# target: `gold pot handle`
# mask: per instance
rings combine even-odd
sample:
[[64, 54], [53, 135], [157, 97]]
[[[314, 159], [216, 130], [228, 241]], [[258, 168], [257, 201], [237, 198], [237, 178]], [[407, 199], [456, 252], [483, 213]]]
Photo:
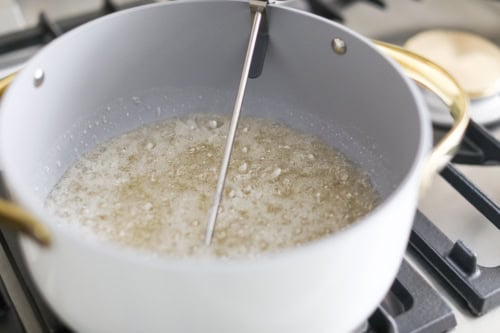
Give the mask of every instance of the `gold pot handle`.
[[469, 99], [456, 80], [447, 72], [442, 68], [429, 60], [403, 48], [390, 44], [378, 41], [373, 41], [378, 48], [397, 62], [404, 70], [406, 75], [435, 94], [447, 105], [454, 120], [454, 124], [448, 132], [434, 148], [427, 161], [424, 167], [420, 187], [420, 193], [423, 193], [429, 186], [435, 174], [439, 172], [452, 158], [458, 148], [467, 128], [470, 118], [468, 109], [469, 107]]
[[16, 76], [17, 72], [14, 72], [3, 78], [0, 78], [0, 98], [14, 78]]
[[[47, 227], [35, 219], [28, 213], [25, 210], [14, 204], [5, 200], [0, 199], [0, 225], [9, 227], [10, 228], [21, 232], [29, 236], [43, 246], [48, 246], [51, 242], [51, 235]], [[0, 79], [0, 97], [1, 97], [17, 73], [13, 73], [2, 79]]]
[[23, 209], [16, 205], [0, 198], [0, 225], [8, 227], [14, 230], [19, 231], [29, 236], [42, 246], [49, 246], [51, 243], [51, 235], [47, 227], [34, 218]]

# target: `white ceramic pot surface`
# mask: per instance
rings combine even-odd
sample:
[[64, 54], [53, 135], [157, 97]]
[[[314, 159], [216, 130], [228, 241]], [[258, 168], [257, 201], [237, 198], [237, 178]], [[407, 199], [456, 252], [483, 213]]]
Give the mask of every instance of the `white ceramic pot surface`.
[[[42, 206], [46, 196], [62, 175], [82, 154], [101, 142], [147, 123], [193, 112], [231, 113], [250, 30], [249, 4], [238, 1], [187, 1], [153, 5], [124, 11], [92, 22], [61, 37], [39, 52], [20, 73], [6, 93], [2, 105], [0, 137], [5, 179], [14, 199], [50, 228], [53, 235], [53, 246], [44, 249], [23, 236], [21, 245], [33, 277], [45, 298], [59, 315], [77, 332], [173, 332], [262, 333], [349, 332], [369, 316], [390, 287], [402, 259], [415, 211], [421, 167], [431, 145], [430, 125], [422, 100], [415, 87], [392, 61], [381, 55], [369, 41], [344, 27], [306, 13], [273, 5], [268, 7], [270, 39], [262, 75], [250, 81], [242, 113], [270, 118], [317, 135], [341, 150], [368, 172], [384, 200], [372, 213], [341, 232], [310, 245], [257, 259], [217, 260], [177, 260], [154, 258], [85, 239], [73, 228], [58, 225]], [[331, 39], [340, 37], [347, 43], [347, 53], [341, 56], [332, 51]], [[39, 68], [45, 72], [44, 84], [35, 87], [32, 74]]]

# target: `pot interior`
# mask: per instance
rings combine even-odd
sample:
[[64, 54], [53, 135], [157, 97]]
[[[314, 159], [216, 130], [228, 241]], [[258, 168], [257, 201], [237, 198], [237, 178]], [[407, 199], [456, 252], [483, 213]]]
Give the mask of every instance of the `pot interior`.
[[[23, 197], [25, 204], [34, 208], [42, 206], [47, 195], [63, 174], [84, 153], [100, 143], [145, 124], [173, 117], [202, 112], [231, 114], [250, 30], [250, 16], [247, 2], [233, 1], [193, 1], [147, 6], [112, 15], [75, 30], [55, 41], [33, 58], [15, 81], [3, 100], [1, 140], [5, 173], [17, 198]], [[412, 89], [394, 66], [363, 39], [338, 25], [307, 14], [286, 8], [271, 6], [268, 10], [270, 40], [262, 75], [250, 81], [241, 114], [269, 118], [318, 136], [345, 153], [369, 175], [383, 198], [389, 196], [409, 173], [420, 154], [424, 122]], [[347, 46], [347, 53], [341, 56], [331, 51], [332, 38], [342, 38]], [[45, 80], [41, 86], [35, 88], [32, 74], [39, 68], [45, 72]]]

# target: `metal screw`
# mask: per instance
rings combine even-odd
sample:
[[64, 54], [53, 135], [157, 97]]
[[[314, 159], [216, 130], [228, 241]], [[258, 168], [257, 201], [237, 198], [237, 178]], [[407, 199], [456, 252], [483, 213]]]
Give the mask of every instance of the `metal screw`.
[[34, 75], [34, 83], [35, 87], [38, 87], [42, 85], [43, 84], [45, 75], [43, 70], [39, 68], [35, 70]]
[[346, 54], [347, 48], [346, 44], [344, 40], [340, 38], [333, 38], [331, 42], [331, 46], [334, 52], [340, 55]]

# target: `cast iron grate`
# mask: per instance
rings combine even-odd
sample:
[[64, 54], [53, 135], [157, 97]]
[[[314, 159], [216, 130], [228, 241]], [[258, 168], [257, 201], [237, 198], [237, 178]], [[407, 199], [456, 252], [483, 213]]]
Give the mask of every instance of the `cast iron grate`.
[[0, 55], [8, 53], [25, 48], [33, 46], [39, 46], [47, 43], [64, 33], [80, 25], [100, 17], [114, 12], [120, 10], [154, 2], [151, 0], [142, 0], [133, 2], [123, 6], [117, 6], [110, 0], [105, 0], [101, 8], [93, 12], [86, 13], [76, 16], [56, 21], [51, 20], [44, 12], [40, 13], [38, 24], [33, 27], [0, 36]]
[[[454, 157], [453, 162], [461, 164], [482, 165], [500, 165], [500, 142], [497, 140], [489, 133], [488, 129], [472, 121], [468, 127], [466, 135], [458, 151]], [[435, 126], [434, 131], [434, 136], [436, 141], [442, 137], [449, 129], [439, 126]], [[497, 127], [494, 124], [493, 127]]]
[[410, 265], [405, 259], [402, 264], [398, 273], [397, 278], [394, 282], [388, 294], [379, 307], [369, 319], [366, 326], [361, 332], [365, 333], [439, 333], [447, 331], [456, 326], [456, 320], [452, 310], [441, 297]]
[[341, 13], [344, 8], [353, 4], [357, 2], [367, 2], [372, 4], [380, 8], [385, 8], [385, 2], [382, 0], [307, 0], [310, 8], [311, 12], [328, 19], [340, 22], [345, 21]]
[[[500, 305], [500, 266], [494, 267], [485, 267], [478, 265], [476, 255], [461, 241], [453, 242], [436, 226], [427, 219], [421, 212], [417, 212], [410, 240], [410, 245], [421, 258], [429, 265], [431, 270], [438, 274], [447, 284], [467, 305], [469, 309], [474, 315], [479, 316]], [[494, 225], [500, 230], [500, 207], [487, 196], [451, 164], [448, 164], [441, 173], [442, 177], [453, 187], [474, 207]], [[474, 143], [476, 153], [473, 158], [464, 158], [472, 156], [466, 154], [457, 157], [458, 160], [465, 161], [475, 164], [486, 165], [500, 165], [500, 143], [483, 127], [472, 121], [468, 128], [464, 144]]]
[[20, 320], [16, 311], [12, 311], [13, 305], [3, 281], [0, 276], [0, 332], [9, 332], [18, 333], [25, 332], [22, 325]]
[[448, 285], [466, 304], [473, 314], [479, 316], [500, 305], [500, 266], [491, 268], [478, 265], [476, 255], [461, 241], [453, 242], [421, 213], [418, 211], [414, 224], [410, 239], [410, 245], [430, 267], [433, 271], [443, 278]]
[[[421, 212], [417, 211], [410, 239], [410, 247], [427, 266], [428, 271], [441, 277], [450, 292], [462, 299], [473, 314], [479, 316], [500, 305], [500, 267], [485, 267], [478, 265], [476, 255], [461, 241], [453, 242], [435, 225], [424, 216]], [[370, 318], [363, 332], [370, 333], [388, 332], [393, 333], [437, 333], [446, 331], [456, 326], [456, 320], [451, 309], [443, 300], [407, 263], [403, 262], [397, 277], [386, 298]], [[500, 165], [500, 143], [483, 127], [472, 121], [468, 127], [466, 135], [458, 154], [452, 162], [482, 165]], [[493, 224], [500, 229], [500, 207], [488, 197], [450, 163], [441, 171], [441, 176]], [[443, 136], [438, 130], [436, 137]]]

